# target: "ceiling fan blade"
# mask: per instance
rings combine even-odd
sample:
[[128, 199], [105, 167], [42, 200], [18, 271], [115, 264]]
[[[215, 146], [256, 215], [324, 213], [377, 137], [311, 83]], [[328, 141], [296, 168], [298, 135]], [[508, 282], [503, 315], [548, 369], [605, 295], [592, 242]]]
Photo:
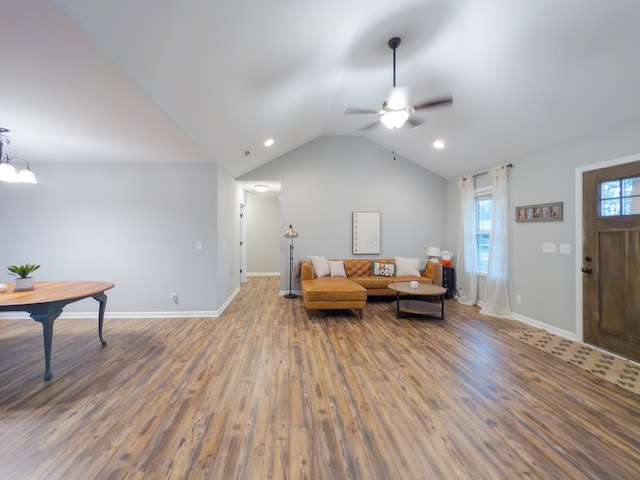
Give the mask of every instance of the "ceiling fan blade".
[[412, 117], [410, 117], [407, 121], [406, 123], [410, 129], [411, 128], [414, 127], [419, 126], [426, 122], [426, 120], [418, 118]]
[[344, 114], [378, 114], [378, 111], [375, 110], [365, 109], [354, 107], [350, 107], [345, 110]]
[[414, 110], [424, 109], [444, 105], [450, 105], [454, 102], [452, 98], [449, 94], [448, 96], [446, 96], [422, 102], [413, 106]]
[[373, 129], [382, 124], [378, 121], [377, 121], [365, 126], [358, 129], [360, 131], [368, 131]]

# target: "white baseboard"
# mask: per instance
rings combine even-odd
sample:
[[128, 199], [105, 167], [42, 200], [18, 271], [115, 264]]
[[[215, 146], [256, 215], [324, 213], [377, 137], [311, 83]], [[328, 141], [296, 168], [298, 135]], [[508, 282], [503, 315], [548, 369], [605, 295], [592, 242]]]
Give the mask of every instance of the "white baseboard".
[[[114, 312], [107, 310], [105, 313], [105, 319], [119, 319], [123, 318], [128, 319], [187, 318], [216, 318], [220, 316], [233, 299], [239, 292], [241, 288], [237, 288], [226, 300], [219, 310], [211, 311], [154, 311], [118, 312]], [[96, 309], [89, 312], [64, 312], [57, 318], [66, 319], [78, 319], [97, 318], [98, 312], [97, 303]], [[25, 312], [0, 312], [0, 320], [11, 320], [30, 319], [29, 315]]]
[[573, 340], [577, 340], [576, 334], [553, 326], [530, 318], [519, 314], [513, 313], [513, 317], [514, 319], [537, 328], [543, 329], [549, 332], [568, 339]]

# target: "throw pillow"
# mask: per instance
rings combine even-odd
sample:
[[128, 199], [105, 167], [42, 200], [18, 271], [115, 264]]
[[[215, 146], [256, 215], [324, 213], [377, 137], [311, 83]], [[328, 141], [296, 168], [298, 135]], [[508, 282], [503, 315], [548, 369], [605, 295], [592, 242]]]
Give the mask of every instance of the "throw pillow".
[[392, 277], [395, 276], [395, 264], [392, 262], [379, 262], [373, 261], [372, 266], [371, 275], [374, 276]]
[[320, 256], [309, 256], [309, 259], [313, 267], [314, 272], [317, 278], [318, 277], [330, 276], [330, 270], [328, 261], [326, 257]]
[[413, 258], [395, 257], [396, 271], [396, 276], [400, 277], [407, 276], [413, 276], [420, 277], [419, 267], [420, 268], [420, 258]]
[[423, 277], [433, 279], [435, 268], [437, 264], [436, 262], [427, 262], [427, 263], [424, 270], [422, 275]]
[[346, 277], [347, 276], [344, 268], [344, 264], [343, 261], [328, 261], [330, 270], [330, 273], [332, 277]]

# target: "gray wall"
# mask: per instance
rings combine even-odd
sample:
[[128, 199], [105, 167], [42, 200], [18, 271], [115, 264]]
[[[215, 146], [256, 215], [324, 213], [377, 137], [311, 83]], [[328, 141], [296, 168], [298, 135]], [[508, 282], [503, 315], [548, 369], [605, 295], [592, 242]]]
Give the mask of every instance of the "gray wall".
[[[351, 216], [353, 211], [381, 211], [381, 258], [401, 256], [424, 258], [428, 245], [435, 245], [452, 250], [451, 246], [445, 244], [446, 206], [446, 180], [397, 155], [395, 161], [390, 151], [361, 137], [324, 136], [320, 137], [277, 159], [239, 178], [239, 180], [281, 180], [281, 224], [284, 229], [291, 223], [301, 236], [295, 240], [294, 258], [296, 263], [310, 255], [322, 255], [331, 258], [353, 258], [351, 251]], [[289, 241], [280, 238], [280, 254], [281, 290], [288, 290]]]
[[247, 229], [247, 274], [271, 274], [280, 272], [280, 249], [281, 239], [288, 225], [282, 226], [280, 222], [280, 201], [278, 196], [271, 194], [247, 193], [247, 217], [246, 221]]
[[[239, 254], [219, 255], [217, 234], [239, 229], [228, 225], [232, 220], [224, 219], [218, 228], [218, 203], [237, 183], [221, 176], [229, 187], [221, 194], [218, 166], [201, 164], [174, 165], [34, 164], [32, 168], [40, 181], [37, 185], [0, 183], [0, 223], [2, 227], [0, 266], [30, 262], [43, 265], [34, 275], [37, 280], [104, 280], [116, 283], [116, 288], [109, 292], [108, 313], [131, 312], [216, 311], [227, 294], [239, 286], [237, 278], [215, 273], [225, 261], [237, 261]], [[86, 300], [68, 306], [64, 313], [96, 311], [95, 301]], [[170, 293], [178, 293], [180, 303], [176, 305], [170, 301]], [[12, 277], [0, 272], [0, 281], [9, 281]], [[202, 242], [202, 250], [196, 250], [196, 241]]]
[[[576, 334], [576, 284], [581, 282], [580, 261], [581, 245], [576, 245], [576, 225], [580, 228], [581, 219], [576, 218], [576, 169], [582, 167], [622, 158], [640, 153], [640, 118], [595, 132], [589, 135], [539, 150], [528, 155], [505, 162], [515, 164], [510, 174], [510, 256], [509, 293], [512, 310], [518, 315], [569, 333]], [[560, 201], [564, 202], [564, 220], [560, 222], [516, 224], [514, 219], [516, 206]], [[459, 200], [456, 178], [448, 180], [447, 189], [449, 220], [447, 232], [450, 243], [457, 243], [457, 227], [459, 220]], [[571, 255], [542, 253], [542, 242], [563, 243], [570, 243]], [[515, 304], [515, 294], [522, 295], [522, 304]]]

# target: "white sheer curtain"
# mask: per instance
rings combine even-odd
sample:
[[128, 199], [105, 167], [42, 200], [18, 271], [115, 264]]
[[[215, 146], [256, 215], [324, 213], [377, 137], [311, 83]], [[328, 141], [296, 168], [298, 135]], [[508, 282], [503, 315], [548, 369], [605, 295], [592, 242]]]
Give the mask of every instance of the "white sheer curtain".
[[458, 241], [458, 252], [456, 264], [456, 286], [458, 293], [458, 302], [467, 305], [475, 305], [477, 300], [477, 286], [478, 282], [477, 273], [476, 215], [475, 200], [475, 180], [473, 175], [467, 175], [458, 178], [458, 186], [460, 193], [460, 219]]
[[496, 166], [488, 172], [492, 178], [493, 201], [492, 220], [488, 262], [484, 301], [480, 312], [484, 314], [508, 318], [512, 318], [508, 295], [508, 179], [509, 167]]

